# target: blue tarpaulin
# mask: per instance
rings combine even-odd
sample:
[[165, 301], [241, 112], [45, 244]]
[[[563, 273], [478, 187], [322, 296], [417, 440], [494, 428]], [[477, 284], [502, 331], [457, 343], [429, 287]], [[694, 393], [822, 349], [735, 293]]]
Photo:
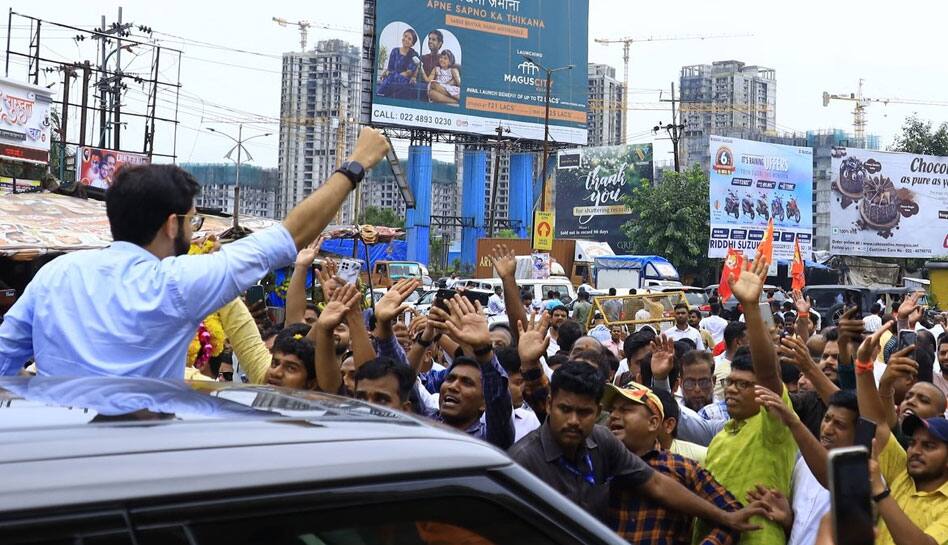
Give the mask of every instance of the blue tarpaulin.
[[[387, 243], [379, 243], [369, 245], [369, 256], [372, 263], [380, 260], [395, 261], [407, 260], [407, 242], [400, 240], [394, 240]], [[353, 243], [358, 242], [358, 250], [355, 258], [365, 263], [365, 244], [361, 241], [357, 241], [353, 239], [333, 239], [324, 241], [321, 247], [321, 251], [352, 259], [353, 257]]]

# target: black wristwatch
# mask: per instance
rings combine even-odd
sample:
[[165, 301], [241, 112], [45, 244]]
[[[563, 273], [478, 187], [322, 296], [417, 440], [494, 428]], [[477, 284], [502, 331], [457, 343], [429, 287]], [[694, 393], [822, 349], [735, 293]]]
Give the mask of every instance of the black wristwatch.
[[890, 496], [891, 491], [890, 488], [886, 487], [884, 491], [877, 495], [873, 496], [872, 495], [872, 500], [876, 503], [880, 502], [881, 501]]
[[365, 178], [365, 169], [358, 161], [347, 161], [334, 171], [345, 175], [350, 181], [354, 189], [364, 179]]
[[423, 332], [419, 332], [414, 338], [414, 342], [424, 348], [427, 348], [432, 345], [435, 339], [433, 338], [432, 340], [426, 341], [422, 339]]
[[485, 356], [493, 351], [493, 345], [486, 345], [473, 351], [474, 355], [478, 357]]

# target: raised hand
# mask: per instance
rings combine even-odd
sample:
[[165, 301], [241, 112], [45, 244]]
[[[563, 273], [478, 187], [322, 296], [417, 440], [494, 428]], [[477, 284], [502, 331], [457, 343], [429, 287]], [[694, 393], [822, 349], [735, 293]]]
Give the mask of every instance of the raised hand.
[[798, 416], [788, 407], [784, 403], [781, 396], [762, 386], [758, 385], [755, 388], [755, 393], [756, 401], [772, 415], [778, 418], [788, 427], [800, 420]]
[[906, 379], [909, 383], [913, 382], [918, 373], [918, 363], [914, 360], [907, 356], [916, 349], [914, 344], [892, 354], [879, 381], [879, 392], [891, 392], [896, 382], [901, 378]]
[[813, 365], [813, 361], [810, 355], [809, 350], [801, 339], [794, 337], [784, 337], [781, 341], [778, 347], [778, 353], [782, 361], [789, 363], [801, 369], [809, 365]]
[[800, 290], [794, 290], [792, 293], [792, 299], [796, 308], [798, 315], [802, 313], [809, 313], [812, 306], [812, 299], [805, 298]]
[[765, 258], [758, 256], [758, 258], [752, 262], [749, 260], [745, 260], [743, 268], [736, 280], [733, 275], [728, 277], [728, 283], [732, 292], [739, 302], [746, 307], [752, 305], [757, 305], [766, 279], [769, 264]]
[[659, 379], [665, 379], [672, 371], [674, 364], [674, 354], [675, 356], [674, 342], [663, 334], [651, 342], [652, 355], [651, 362], [651, 369], [653, 377]]
[[323, 262], [322, 268], [317, 270], [317, 274], [323, 293], [325, 300], [329, 300], [335, 290], [347, 284], [342, 278], [336, 276], [337, 270], [337, 263], [333, 260], [328, 259]]
[[319, 246], [316, 245], [322, 242], [321, 237], [320, 239], [299, 251], [295, 263], [295, 267], [299, 269], [307, 269], [312, 266], [318, 252]]
[[475, 304], [460, 295], [456, 295], [451, 299], [445, 301], [451, 311], [447, 320], [443, 322], [447, 333], [459, 343], [469, 346], [475, 350], [492, 345], [486, 317], [482, 314], [480, 304]]
[[549, 346], [550, 339], [547, 335], [550, 321], [548, 313], [542, 312], [539, 320], [537, 320], [537, 313], [533, 311], [528, 324], [524, 324], [523, 321], [519, 321], [520, 333], [518, 347], [518, 353], [522, 362], [530, 362], [539, 360], [546, 352]]
[[375, 305], [375, 315], [377, 320], [384, 322], [389, 322], [393, 320], [410, 308], [410, 305], [404, 303], [407, 299], [417, 288], [420, 284], [420, 281], [416, 279], [402, 279], [394, 284]]
[[500, 278], [514, 277], [516, 273], [516, 257], [513, 251], [509, 250], [507, 246], [503, 244], [499, 244], [493, 248], [491, 258], [492, 265]]
[[858, 309], [855, 305], [845, 311], [841, 316], [838, 322], [839, 342], [841, 344], [851, 342], [860, 338], [865, 330], [864, 320], [860, 319], [853, 319]]
[[897, 310], [897, 320], [908, 320], [911, 314], [918, 309], [918, 301], [925, 292], [917, 291], [905, 297], [905, 298]]
[[366, 171], [370, 169], [383, 159], [389, 151], [389, 146], [388, 141], [381, 131], [368, 127], [362, 127], [358, 140], [350, 158], [363, 166]]
[[890, 329], [895, 322], [889, 321], [870, 336], [864, 339], [857, 350], [855, 359], [859, 362], [875, 362], [882, 348], [880, 345], [880, 340], [884, 332]]
[[361, 297], [359, 290], [354, 285], [348, 284], [335, 290], [320, 315], [316, 323], [316, 327], [327, 332], [331, 332], [340, 324], [345, 320], [346, 315], [352, 307], [357, 306]]

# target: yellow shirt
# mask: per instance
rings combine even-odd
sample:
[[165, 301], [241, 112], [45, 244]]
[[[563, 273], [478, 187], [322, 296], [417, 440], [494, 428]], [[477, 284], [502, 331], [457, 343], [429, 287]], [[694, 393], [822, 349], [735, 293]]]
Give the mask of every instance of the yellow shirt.
[[[880, 470], [891, 491], [891, 496], [912, 522], [941, 545], [948, 544], [948, 482], [933, 492], [917, 492], [914, 480], [908, 475], [906, 466], [907, 458], [906, 453], [898, 442], [893, 433], [879, 457]], [[875, 545], [894, 545], [894, 540], [880, 517], [879, 532]]]
[[[743, 421], [732, 419], [728, 421], [722, 431], [713, 438], [708, 448], [705, 466], [717, 481], [731, 492], [738, 500], [747, 505], [747, 492], [759, 484], [780, 490], [785, 496], [790, 497], [791, 477], [796, 458], [797, 446], [790, 431], [778, 417], [772, 416], [762, 407], [759, 413]], [[761, 530], [742, 533], [741, 544], [782, 545], [786, 543], [786, 536], [781, 526], [762, 517], [753, 517], [752, 522], [761, 526]], [[781, 396], [784, 403], [792, 411], [792, 405], [785, 386]], [[704, 528], [695, 535], [706, 535]], [[699, 521], [699, 526], [706, 524]]]
[[250, 384], [265, 384], [267, 371], [271, 364], [272, 357], [264, 342], [249, 310], [239, 297], [219, 309], [222, 326], [227, 337], [230, 341], [234, 352], [239, 362], [241, 370], [246, 373]]

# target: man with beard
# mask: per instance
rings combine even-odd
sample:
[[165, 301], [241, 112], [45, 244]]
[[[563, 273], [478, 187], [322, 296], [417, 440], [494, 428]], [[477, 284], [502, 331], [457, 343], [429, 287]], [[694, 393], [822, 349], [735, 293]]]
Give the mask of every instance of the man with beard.
[[938, 364], [938, 372], [933, 374], [933, 383], [944, 395], [948, 395], [948, 333], [944, 333], [937, 338], [936, 352]]
[[564, 304], [557, 301], [548, 311], [551, 315], [551, 319], [549, 335], [551, 340], [547, 352], [547, 356], [551, 357], [563, 348], [559, 343], [559, 328], [568, 319], [568, 311]]
[[[434, 68], [439, 66], [440, 51], [443, 45], [444, 40], [443, 33], [438, 30], [433, 30], [428, 35], [428, 46], [430, 53], [421, 56], [421, 65], [419, 68], [421, 71], [421, 79], [426, 85], [429, 80], [428, 76]], [[419, 78], [416, 76], [411, 79], [411, 83], [415, 84]]]
[[[870, 465], [871, 494], [884, 524], [879, 526], [876, 545], [935, 545], [948, 542], [948, 422], [942, 417], [921, 418], [915, 414], [910, 414], [902, 421], [902, 429], [909, 438], [907, 448], [903, 449], [887, 425], [877, 425]], [[873, 374], [874, 361], [881, 348], [879, 343], [882, 332], [890, 326], [891, 322], [863, 341], [856, 354], [856, 383], [860, 410], [867, 419], [885, 424], [891, 410], [887, 401], [880, 397]], [[910, 363], [901, 361], [914, 347], [910, 347], [894, 354], [888, 367]]]
[[[713, 398], [714, 378], [712, 373], [713, 365], [713, 360], [710, 352], [694, 350], [684, 354], [681, 361], [682, 373], [682, 382], [681, 386], [684, 397], [684, 403], [689, 408], [700, 413], [704, 408], [712, 403]], [[703, 417], [711, 419], [715, 417], [702, 415]]]
[[838, 382], [838, 371], [840, 352], [839, 342], [840, 340], [839, 332], [835, 327], [824, 332], [825, 344], [819, 366], [822, 372], [833, 382]]
[[687, 304], [679, 303], [674, 308], [675, 325], [663, 332], [665, 336], [675, 341], [683, 339], [688, 339], [692, 341], [698, 349], [705, 349], [704, 342], [698, 330], [690, 325], [689, 320], [689, 308]]
[[224, 246], [220, 251], [205, 255], [186, 255], [193, 234], [203, 223], [193, 204], [200, 185], [190, 174], [174, 165], [145, 165], [121, 169], [106, 195], [106, 210], [114, 242], [109, 248], [74, 252], [55, 259], [40, 270], [0, 324], [0, 375], [15, 375], [32, 356], [40, 365], [40, 374], [67, 376], [107, 375], [179, 379], [183, 376], [188, 345], [202, 319], [239, 295], [273, 269], [293, 264], [298, 251], [311, 243], [330, 222], [343, 201], [364, 177], [364, 172], [380, 161], [390, 148], [382, 133], [365, 127], [348, 162], [287, 215], [283, 223]]

